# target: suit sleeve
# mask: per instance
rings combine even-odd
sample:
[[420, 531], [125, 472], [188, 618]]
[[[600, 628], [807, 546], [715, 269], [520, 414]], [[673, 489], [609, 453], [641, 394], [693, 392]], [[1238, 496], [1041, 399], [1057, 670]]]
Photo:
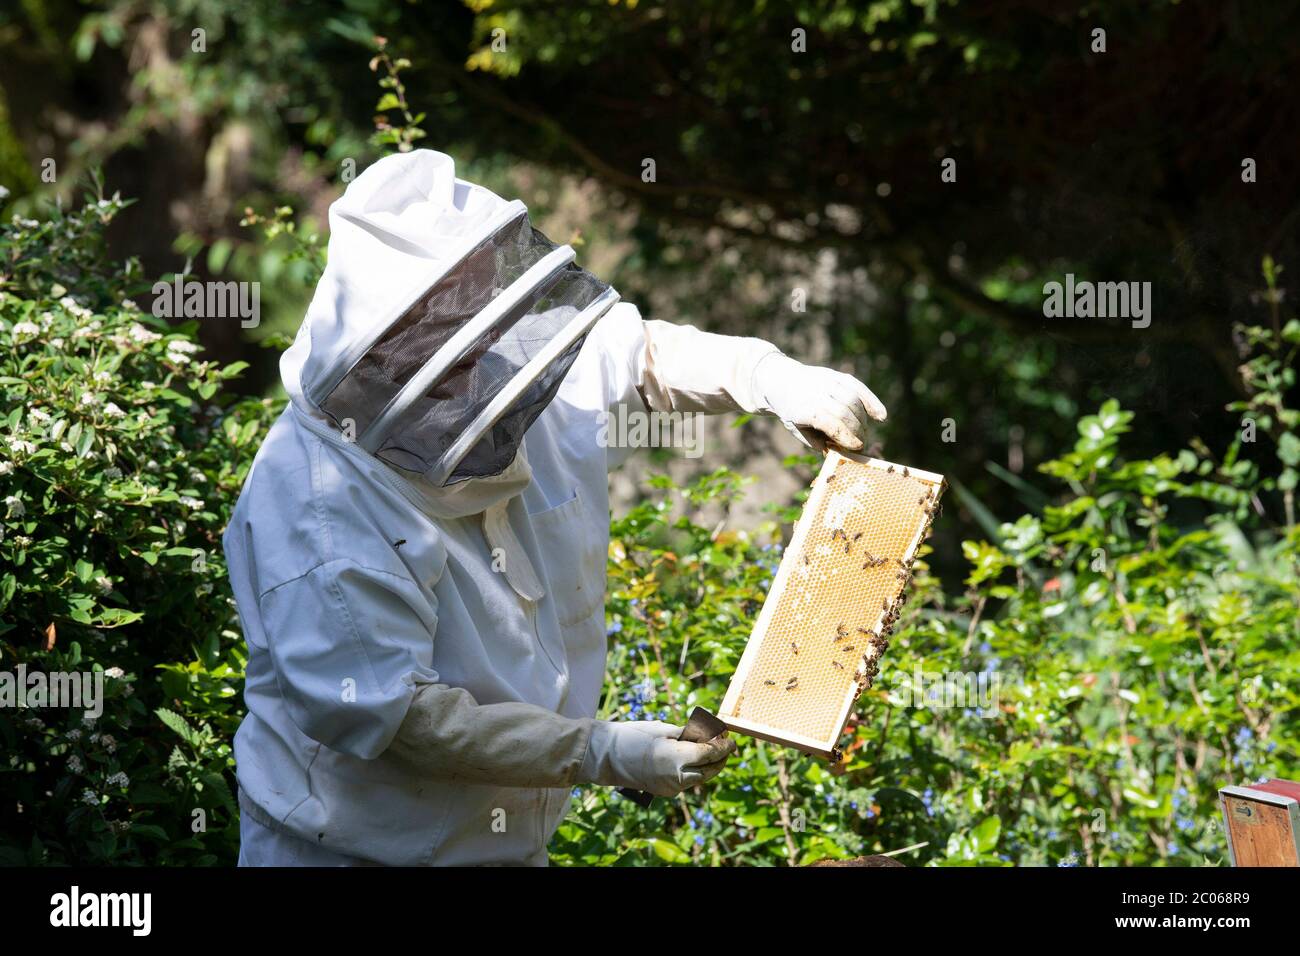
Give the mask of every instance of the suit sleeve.
[[336, 751], [371, 760], [388, 748], [406, 715], [417, 687], [439, 681], [431, 663], [436, 613], [413, 580], [396, 573], [364, 567], [350, 560], [340, 559], [321, 564], [305, 574], [266, 592], [260, 599], [260, 611], [281, 694], [293, 722], [307, 736]]

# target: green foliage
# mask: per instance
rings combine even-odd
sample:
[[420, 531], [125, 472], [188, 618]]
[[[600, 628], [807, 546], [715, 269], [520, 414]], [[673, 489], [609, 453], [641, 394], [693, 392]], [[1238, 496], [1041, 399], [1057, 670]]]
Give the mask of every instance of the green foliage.
[[102, 673], [105, 699], [102, 716], [84, 720], [82, 709], [0, 709], [0, 792], [0, 860], [12, 863], [229, 863], [238, 844], [230, 740], [241, 716], [242, 644], [226, 581], [219, 534], [274, 409], [260, 401], [233, 402], [220, 393], [243, 364], [221, 367], [198, 359], [194, 323], [173, 327], [141, 311], [127, 296], [147, 291], [134, 261], [110, 268], [102, 259], [102, 232], [126, 204], [96, 193], [79, 210], [40, 221], [16, 218], [0, 235], [0, 481], [5, 502], [0, 527], [0, 670]]
[[[1127, 461], [1119, 448], [1135, 417], [1110, 400], [1080, 421], [1075, 448], [1040, 468], [1065, 486], [1055, 504], [999, 527], [996, 541], [964, 541], [967, 594], [953, 602], [919, 562], [912, 595], [875, 687], [860, 700], [841, 768], [743, 737], [737, 761], [706, 788], [643, 810], [605, 790], [583, 788], [552, 846], [553, 859], [566, 864], [786, 864], [927, 845], [901, 858], [930, 864], [1123, 865], [1222, 864], [1226, 853], [1215, 796], [1219, 787], [1264, 775], [1291, 776], [1300, 754], [1300, 532], [1261, 517], [1261, 502], [1295, 463], [1287, 460], [1296, 430], [1274, 385], [1290, 376], [1295, 323], [1240, 330], [1258, 351], [1248, 358], [1249, 409], [1273, 408], [1277, 454], [1246, 458], [1238, 441], [1218, 460], [1204, 448]], [[612, 524], [608, 717], [684, 719], [694, 704], [717, 707], [781, 555], [775, 527], [756, 535], [712, 531], [697, 509], [735, 495], [735, 477], [720, 471], [680, 490], [684, 514], [662, 499], [645, 503]], [[934, 699], [938, 675], [962, 675], [966, 689], [986, 680], [992, 699]], [[1173, 513], [1193, 501], [1211, 509], [1208, 518], [1183, 527]]]
[[[369, 64], [370, 71], [377, 73], [382, 65], [384, 73], [377, 81], [383, 91], [376, 105], [374, 121], [376, 130], [370, 141], [376, 147], [392, 147], [401, 153], [410, 151], [417, 140], [425, 137], [427, 133], [418, 125], [426, 118], [424, 113], [413, 114], [408, 103], [406, 88], [401, 76], [402, 71], [411, 67], [411, 60], [401, 57], [394, 59], [388, 54], [388, 40], [383, 37], [374, 37], [374, 44], [376, 51]], [[398, 112], [398, 119], [394, 123], [387, 114], [391, 111]]]

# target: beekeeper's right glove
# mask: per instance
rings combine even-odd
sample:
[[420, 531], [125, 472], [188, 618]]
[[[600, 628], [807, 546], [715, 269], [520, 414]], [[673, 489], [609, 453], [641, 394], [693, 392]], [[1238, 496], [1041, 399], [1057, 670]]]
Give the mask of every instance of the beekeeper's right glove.
[[720, 736], [704, 743], [693, 743], [677, 740], [684, 728], [658, 721], [595, 721], [587, 752], [579, 774], [582, 780], [604, 785], [634, 788], [659, 796], [671, 796], [711, 779], [724, 768], [727, 758], [737, 750], [734, 740]]

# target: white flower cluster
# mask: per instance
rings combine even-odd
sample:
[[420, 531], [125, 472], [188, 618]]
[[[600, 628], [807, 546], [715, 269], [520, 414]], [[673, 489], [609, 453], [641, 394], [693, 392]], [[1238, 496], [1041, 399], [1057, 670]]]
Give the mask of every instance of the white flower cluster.
[[95, 319], [85, 325], [79, 327], [72, 332], [72, 338], [77, 339], [93, 337], [102, 327], [102, 323], [100, 319]]
[[171, 361], [177, 364], [187, 364], [190, 360], [190, 356], [200, 351], [200, 347], [194, 343], [183, 339], [173, 339], [166, 344], [166, 357]]
[[69, 313], [77, 318], [84, 319], [89, 319], [93, 317], [93, 311], [82, 306], [74, 299], [70, 296], [65, 296], [59, 300], [59, 304]]
[[127, 333], [131, 340], [140, 344], [147, 344], [158, 341], [162, 338], [161, 334], [155, 332], [138, 323], [133, 323]]
[[15, 323], [11, 330], [11, 334], [13, 341], [17, 344], [39, 335], [41, 331], [40, 327], [34, 323], [26, 321]]

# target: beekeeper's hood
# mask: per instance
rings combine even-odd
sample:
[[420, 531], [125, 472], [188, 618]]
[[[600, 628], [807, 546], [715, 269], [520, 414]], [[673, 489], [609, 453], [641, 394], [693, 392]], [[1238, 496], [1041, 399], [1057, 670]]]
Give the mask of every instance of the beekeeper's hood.
[[422, 150], [383, 158], [362, 173], [330, 208], [328, 263], [295, 341], [280, 360], [284, 386], [299, 409], [324, 421], [387, 464], [438, 486], [502, 474], [514, 461], [525, 431], [553, 398], [592, 325], [618, 300], [617, 292], [574, 264], [574, 250], [554, 244], [530, 225], [525, 205], [456, 178], [453, 159], [441, 153]]

